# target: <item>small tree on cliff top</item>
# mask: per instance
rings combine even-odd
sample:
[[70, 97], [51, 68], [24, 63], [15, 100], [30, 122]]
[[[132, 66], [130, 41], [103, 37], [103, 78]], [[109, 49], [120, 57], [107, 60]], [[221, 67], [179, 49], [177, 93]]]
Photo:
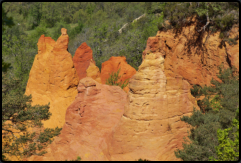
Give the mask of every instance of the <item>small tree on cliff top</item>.
[[107, 79], [106, 84], [109, 85], [116, 85], [121, 87], [122, 89], [128, 85], [128, 79], [127, 79], [122, 83], [123, 82], [118, 82], [118, 81], [121, 77], [120, 75], [119, 77], [120, 67], [116, 73], [114, 73], [114, 72], [109, 75], [111, 76]]
[[[194, 109], [192, 116], [183, 116], [180, 120], [184, 121], [192, 126], [191, 132], [188, 137], [190, 141], [186, 141], [183, 144], [183, 149], [175, 151], [176, 158], [180, 158], [185, 161], [207, 161], [211, 158], [217, 160], [225, 160], [219, 156], [224, 155], [228, 156], [231, 150], [232, 157], [228, 160], [238, 160], [240, 156], [237, 156], [238, 149], [236, 148], [237, 144], [237, 134], [232, 133], [236, 133], [239, 129], [238, 125], [230, 130], [225, 130], [233, 126], [233, 120], [235, 117], [237, 108], [239, 108], [239, 76], [234, 74], [235, 68], [223, 70], [220, 66], [219, 68], [220, 70], [217, 76], [222, 82], [211, 80], [212, 86], [206, 87], [194, 86], [194, 89], [191, 89], [191, 92], [194, 97], [198, 97], [205, 94], [205, 98], [202, 100], [198, 100], [198, 104], [201, 110], [201, 111]], [[209, 100], [211, 95], [216, 95], [215, 100], [218, 100], [219, 105], [212, 105], [213, 102]], [[231, 146], [224, 142], [235, 142]], [[223, 149], [223, 147], [227, 147], [228, 145], [229, 149]], [[218, 130], [218, 136], [216, 135]], [[224, 133], [220, 131], [225, 131]], [[225, 138], [222, 136], [225, 135]]]

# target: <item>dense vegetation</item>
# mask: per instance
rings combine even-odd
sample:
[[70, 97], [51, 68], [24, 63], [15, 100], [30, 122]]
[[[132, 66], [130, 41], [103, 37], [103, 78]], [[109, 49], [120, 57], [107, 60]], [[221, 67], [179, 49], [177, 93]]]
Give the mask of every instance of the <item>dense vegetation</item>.
[[[184, 149], [175, 151], [176, 157], [180, 158], [185, 161], [206, 161], [210, 160], [235, 161], [239, 160], [239, 116], [237, 113], [239, 108], [239, 75], [233, 75], [235, 71], [235, 68], [223, 70], [224, 69], [220, 67], [219, 75], [217, 75], [222, 82], [221, 83], [217, 81], [213, 80], [211, 82], [213, 86], [206, 87], [195, 86], [191, 91], [193, 96], [198, 98], [201, 96], [205, 96], [205, 98], [197, 101], [201, 111], [194, 109], [193, 113], [191, 117], [184, 116], [180, 119], [184, 121], [192, 126], [191, 132], [188, 137], [190, 141], [186, 140], [183, 144]], [[211, 95], [215, 95], [215, 99], [214, 97], [211, 101]]]
[[[49, 112], [49, 104], [41, 106], [39, 105], [31, 106], [31, 95], [29, 96], [24, 95], [25, 91], [22, 88], [21, 76], [19, 76], [19, 71], [13, 76], [11, 64], [6, 62], [2, 58], [2, 123], [2, 160], [5, 161], [11, 160], [14, 156], [15, 159], [21, 160], [32, 155], [42, 155], [47, 151], [41, 150], [45, 147], [52, 142], [52, 138], [60, 134], [61, 128], [50, 129], [46, 128], [42, 133], [41, 129], [42, 125], [41, 120], [47, 120], [52, 115]], [[14, 24], [11, 18], [6, 16], [4, 9], [2, 9], [2, 26], [4, 31], [6, 26], [10, 27]], [[27, 130], [29, 127], [33, 127], [40, 128], [40, 132], [30, 132]], [[3, 123], [7, 121], [12, 122], [10, 124]], [[18, 135], [21, 131], [22, 135]], [[22, 62], [16, 64], [17, 66]]]
[[[187, 18], [193, 15], [197, 15], [200, 22], [200, 31], [209, 19], [209, 23], [204, 30], [210, 30], [214, 32], [218, 30], [222, 31], [220, 35], [226, 42], [233, 43], [239, 38], [233, 38], [233, 40], [227, 39], [229, 29], [236, 23], [240, 23], [238, 15], [239, 11], [238, 4], [234, 2], [217, 2], [213, 3], [205, 2], [195, 2], [187, 3], [180, 2], [176, 3], [158, 2], [131, 2], [127, 3], [117, 2], [54, 2], [4, 2], [3, 6], [7, 12], [8, 16], [12, 16], [15, 26], [12, 28], [7, 28], [3, 34], [3, 58], [11, 63], [18, 64], [13, 68], [17, 70], [18, 75], [23, 76], [23, 85], [26, 85], [28, 74], [33, 62], [34, 57], [37, 52], [37, 44], [39, 37], [43, 34], [51, 37], [56, 40], [61, 34], [60, 28], [67, 28], [70, 39], [68, 49], [73, 57], [76, 49], [85, 41], [93, 51], [94, 58], [97, 66], [101, 69], [101, 64], [112, 56], [125, 56], [128, 63], [137, 70], [142, 61], [142, 53], [145, 48], [148, 37], [155, 36], [158, 30], [163, 30], [171, 28], [179, 29], [188, 24]], [[127, 23], [129, 23], [120, 34], [118, 30]], [[133, 20], [143, 15], [146, 14], [140, 20], [131, 23]], [[162, 22], [169, 19], [170, 25], [166, 25]]]
[[[230, 28], [235, 24], [239, 24], [239, 5], [235, 2], [164, 2], [104, 2], [18, 2], [4, 2], [2, 5], [2, 28], [2, 75], [3, 87], [2, 91], [3, 99], [2, 109], [6, 107], [11, 108], [4, 116], [8, 119], [16, 113], [22, 112], [26, 115], [25, 120], [32, 120], [23, 109], [26, 107], [31, 110], [29, 103], [31, 98], [23, 95], [25, 91], [27, 82], [34, 58], [38, 51], [37, 44], [39, 37], [43, 34], [51, 37], [56, 41], [61, 34], [60, 28], [66, 28], [69, 36], [69, 41], [68, 50], [73, 56], [77, 48], [85, 41], [93, 51], [94, 58], [97, 66], [101, 69], [101, 64], [112, 56], [125, 56], [128, 63], [137, 70], [142, 61], [142, 53], [145, 48], [148, 37], [155, 36], [158, 30], [163, 30], [174, 29], [177, 34], [185, 26], [189, 23], [187, 18], [191, 16], [197, 16], [199, 23], [199, 27], [196, 32], [209, 31], [214, 32], [221, 31], [220, 36], [222, 39], [230, 44], [235, 44], [238, 37], [232, 38], [228, 38]], [[228, 94], [215, 97], [216, 101], [225, 100], [221, 103], [213, 101], [211, 102], [221, 111], [218, 113], [211, 113], [209, 105], [203, 101], [199, 101], [200, 108], [205, 111], [205, 117], [212, 116], [222, 120], [215, 121], [210, 119], [205, 120], [205, 124], [214, 125], [213, 128], [209, 126], [212, 131], [207, 135], [212, 135], [213, 140], [209, 137], [203, 144], [193, 145], [189, 148], [185, 148], [178, 156], [184, 160], [207, 160], [209, 156], [214, 156], [214, 159], [220, 159], [215, 153], [215, 149], [219, 144], [216, 134], [218, 129], [224, 130], [231, 127], [232, 123], [238, 104], [227, 98]], [[197, 129], [193, 130], [196, 143], [205, 136], [204, 131], [205, 126], [200, 125]], [[47, 112], [49, 106], [37, 106], [37, 111], [44, 111], [43, 116], [38, 118], [46, 118], [50, 115]], [[194, 112], [194, 116], [203, 117], [203, 121], [200, 120], [201, 125], [204, 121], [204, 115], [199, 112]], [[211, 150], [214, 155], [206, 154], [204, 150]], [[145, 15], [137, 21], [133, 22], [133, 20], [143, 15]], [[127, 22], [128, 24], [120, 33], [119, 31]], [[197, 151], [194, 157], [189, 153], [194, 151]], [[21, 118], [14, 116], [17, 123]], [[170, 24], [168, 25], [164, 23], [167, 19]], [[229, 105], [232, 110], [220, 108], [227, 108]], [[235, 142], [234, 137], [232, 137], [231, 141]], [[220, 94], [220, 90], [215, 94]], [[195, 125], [199, 123], [196, 120]], [[198, 150], [194, 150], [197, 146]]]

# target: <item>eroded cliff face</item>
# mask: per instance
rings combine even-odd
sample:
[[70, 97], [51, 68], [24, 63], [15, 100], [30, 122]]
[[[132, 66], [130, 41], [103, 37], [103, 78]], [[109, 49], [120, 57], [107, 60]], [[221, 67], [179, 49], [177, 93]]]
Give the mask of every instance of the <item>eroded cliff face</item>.
[[[198, 33], [196, 21], [194, 17], [187, 26], [183, 28], [179, 34], [175, 34], [174, 31], [158, 31], [157, 36], [148, 38], [147, 46], [143, 54], [143, 60], [137, 72], [133, 74], [129, 81], [129, 92], [126, 94], [120, 87], [101, 84], [89, 77], [84, 78], [79, 82], [78, 93], [74, 102], [68, 107], [65, 118], [65, 123], [60, 135], [47, 148], [48, 153], [43, 156], [32, 156], [27, 160], [68, 160], [76, 159], [78, 155], [83, 160], [134, 160], [143, 159], [164, 161], [173, 160], [178, 160], [173, 152], [177, 149], [182, 149], [183, 137], [188, 135], [187, 131], [190, 129], [187, 123], [180, 120], [181, 117], [191, 115], [194, 107], [199, 108], [195, 99], [190, 93], [190, 89], [193, 84], [204, 85], [209, 85], [211, 78], [217, 79], [218, 67], [222, 62], [225, 68], [235, 65], [239, 69], [239, 40], [237, 45], [231, 46], [219, 39], [219, 32], [212, 34], [206, 32]], [[112, 62], [106, 72], [106, 74], [117, 71], [120, 62]], [[238, 28], [234, 27], [230, 33], [230, 39], [236, 36]], [[101, 74], [101, 81], [105, 78]], [[102, 71], [105, 72], [103, 68], [104, 67], [102, 63]], [[94, 74], [99, 74], [97, 70]], [[109, 77], [106, 75], [105, 80]]]
[[127, 94], [118, 86], [112, 86], [101, 84], [89, 77], [87, 77], [80, 80], [77, 90], [78, 90], [78, 94], [72, 104], [67, 108], [65, 119], [65, 123], [62, 130], [60, 135], [55, 138], [55, 140], [45, 149], [48, 153], [43, 156], [31, 156], [27, 161], [54, 161], [75, 160], [79, 155], [81, 158], [81, 160], [108, 160], [108, 142], [111, 138], [112, 132], [116, 126], [124, 112], [124, 105], [127, 100]]
[[73, 60], [74, 66], [76, 70], [80, 80], [86, 77], [87, 75], [86, 69], [87, 70], [90, 64], [91, 61], [94, 65], [95, 63], [92, 53], [92, 50], [85, 42], [81, 44], [77, 49], [73, 58]]
[[[186, 80], [192, 85], [194, 84], [203, 85], [210, 85], [211, 78], [217, 79], [216, 74], [219, 72], [218, 67], [219, 65], [223, 64], [225, 69], [234, 65], [239, 71], [239, 39], [236, 45], [230, 45], [226, 42], [219, 38], [220, 31], [211, 35], [211, 31], [197, 32], [200, 28], [197, 24], [195, 17], [190, 20], [190, 24], [185, 27], [178, 33], [172, 30], [164, 31], [158, 31], [156, 37], [149, 37], [147, 41], [147, 46], [143, 54], [143, 60], [148, 53], [154, 53], [158, 55], [162, 55], [165, 59], [164, 66], [164, 70], [167, 77], [174, 77], [178, 75], [182, 76]], [[239, 27], [234, 25], [229, 34], [229, 38], [239, 37]]]
[[47, 161], [54, 160], [69, 160], [76, 159], [78, 155], [84, 160], [135, 160], [142, 158], [153, 160], [178, 160], [174, 154], [174, 150], [182, 148], [183, 137], [187, 135], [188, 125], [179, 120], [183, 115], [190, 116], [194, 106], [199, 109], [196, 103], [195, 98], [190, 95], [190, 84], [181, 77], [174, 78], [165, 76], [164, 71], [164, 58], [151, 52], [145, 59], [139, 68], [138, 72], [130, 79], [130, 90], [127, 95], [120, 87], [101, 84], [88, 77], [81, 79], [78, 88], [78, 95], [75, 100], [68, 108], [66, 113], [65, 124], [59, 136], [46, 149], [48, 153], [43, 156], [33, 156], [27, 160], [43, 160]]
[[150, 160], [178, 160], [174, 154], [174, 150], [182, 148], [183, 136], [187, 136], [188, 125], [181, 121], [179, 117], [191, 115], [194, 106], [199, 109], [194, 97], [190, 93], [190, 86], [188, 82], [184, 80], [181, 76], [177, 77], [166, 77], [164, 70], [164, 58], [160, 55], [153, 53], [149, 53], [145, 58], [140, 66], [138, 71], [130, 80], [130, 90], [128, 93], [128, 103], [125, 108], [125, 111], [118, 125], [113, 132], [112, 140], [109, 143], [109, 148], [110, 160], [137, 160], [140, 158], [144, 158]]
[[[136, 70], [126, 62], [126, 57], [116, 57], [112, 56], [111, 58], [103, 63], [102, 62], [101, 75], [101, 80], [102, 84], [105, 84], [107, 80], [110, 76], [111, 73], [115, 73], [120, 69], [119, 73], [120, 79], [118, 80], [118, 84], [119, 82], [123, 83], [127, 78], [129, 80], [136, 72]], [[127, 93], [129, 90], [129, 83], [127, 86], [123, 88]]]
[[100, 72], [99, 68], [95, 65], [94, 61], [91, 59], [89, 66], [86, 71], [86, 76], [89, 77], [90, 77], [100, 83], [101, 83]]
[[52, 115], [49, 120], [43, 121], [44, 127], [47, 128], [63, 127], [64, 123], [66, 110], [69, 105], [73, 102], [75, 97], [77, 94], [77, 87], [79, 80], [79, 78], [74, 67], [71, 54], [67, 50], [69, 38], [67, 34], [67, 30], [63, 28], [61, 30], [62, 35], [58, 38], [57, 43], [49, 37], [41, 36], [38, 42], [38, 53], [35, 57], [33, 65], [30, 72], [29, 79], [27, 85], [25, 95], [32, 95], [32, 105], [47, 105], [50, 101], [50, 107], [49, 111], [53, 114]]

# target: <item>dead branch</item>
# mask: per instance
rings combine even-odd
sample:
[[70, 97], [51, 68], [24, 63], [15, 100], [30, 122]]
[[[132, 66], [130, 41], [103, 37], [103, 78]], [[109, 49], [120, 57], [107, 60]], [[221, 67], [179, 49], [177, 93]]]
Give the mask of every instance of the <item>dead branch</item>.
[[207, 13], [207, 21], [205, 26], [201, 28], [198, 32], [201, 32], [203, 29], [205, 32], [205, 28], [209, 25], [210, 21], [209, 19], [208, 12]]

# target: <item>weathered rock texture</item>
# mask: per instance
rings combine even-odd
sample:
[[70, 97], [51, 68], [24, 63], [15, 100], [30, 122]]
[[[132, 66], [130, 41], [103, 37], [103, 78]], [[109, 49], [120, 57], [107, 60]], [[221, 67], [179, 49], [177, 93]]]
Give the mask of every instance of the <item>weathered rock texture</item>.
[[[239, 40], [237, 45], [231, 46], [219, 39], [219, 32], [213, 34], [205, 32], [198, 33], [197, 21], [193, 18], [188, 25], [181, 30], [179, 34], [171, 30], [167, 31], [159, 31], [156, 37], [150, 37], [147, 42], [147, 46], [143, 54], [143, 61], [138, 71], [121, 80], [130, 78], [129, 85], [129, 91], [127, 95], [117, 86], [110, 86], [101, 84], [88, 77], [81, 80], [78, 89], [79, 93], [75, 100], [68, 108], [66, 114], [66, 122], [60, 135], [47, 149], [48, 153], [42, 157], [36, 156], [28, 160], [58, 160], [75, 159], [79, 156], [84, 160], [138, 160], [139, 158], [151, 160], [180, 160], [175, 157], [174, 150], [182, 148], [183, 137], [188, 135], [187, 131], [190, 129], [187, 123], [180, 120], [181, 116], [191, 116], [194, 107], [199, 108], [195, 99], [190, 93], [190, 89], [193, 84], [209, 85], [212, 76], [215, 80], [218, 72], [218, 67], [222, 62], [225, 68], [235, 65], [239, 69]], [[125, 71], [129, 66], [125, 61], [125, 57], [114, 57], [102, 64], [101, 77], [101, 82], [104, 83], [111, 72], [115, 72], [121, 67], [122, 69], [120, 75], [132, 71]], [[238, 28], [234, 27], [229, 34], [232, 39], [237, 33]]]
[[171, 78], [167, 78], [163, 71], [164, 57], [152, 53], [147, 56], [139, 68], [138, 72], [130, 79], [130, 90], [128, 95], [117, 86], [111, 86], [100, 84], [91, 78], [87, 77], [81, 80], [78, 87], [78, 95], [75, 100], [68, 108], [66, 114], [65, 124], [61, 133], [47, 149], [47, 154], [41, 157], [35, 155], [27, 160], [69, 160], [76, 159], [78, 155], [84, 160], [136, 160], [140, 158], [145, 158], [151, 160], [177, 160], [174, 154], [174, 150], [182, 147], [183, 136], [187, 136], [188, 125], [179, 120], [182, 115], [190, 115], [194, 106], [198, 108], [196, 104], [195, 98], [190, 95], [190, 84], [181, 77]]
[[38, 42], [38, 53], [35, 57], [33, 65], [30, 72], [29, 79], [27, 85], [25, 94], [28, 95], [32, 94], [32, 106], [37, 104], [44, 105], [50, 103], [50, 107], [49, 111], [53, 114], [52, 115], [49, 120], [43, 121], [45, 128], [63, 127], [64, 123], [66, 110], [68, 106], [72, 103], [77, 93], [76, 89], [79, 81], [79, 78], [74, 67], [71, 54], [67, 52], [68, 43], [69, 39], [66, 29], [62, 28], [61, 31], [62, 35], [58, 39], [56, 44], [54, 40], [49, 37], [41, 36]]
[[100, 72], [99, 68], [95, 65], [94, 61], [91, 59], [89, 66], [86, 71], [86, 76], [89, 77], [90, 77], [100, 83], [101, 83]]
[[[126, 79], [130, 79], [136, 72], [137, 71], [126, 62], [126, 58], [124, 57], [116, 57], [112, 56], [109, 60], [102, 63], [101, 74], [101, 80], [102, 84], [105, 84], [107, 80], [110, 76], [111, 73], [116, 73], [120, 67], [119, 77], [120, 76], [122, 77], [117, 81], [123, 83]], [[123, 89], [127, 92], [129, 91], [128, 85]]]
[[180, 119], [183, 115], [190, 116], [194, 106], [199, 109], [194, 97], [190, 93], [190, 86], [188, 82], [184, 80], [181, 76], [177, 77], [166, 77], [164, 70], [164, 58], [160, 55], [151, 52], [150, 54], [146, 55], [144, 60], [140, 66], [138, 72], [131, 78], [129, 84], [130, 86], [130, 90], [128, 94], [128, 104], [127, 104], [123, 115], [119, 124], [113, 132], [112, 139], [109, 144], [109, 153], [111, 157], [111, 160], [137, 160], [140, 158], [151, 160], [178, 160], [174, 154], [174, 150], [182, 148], [183, 136], [187, 136], [188, 125], [183, 122]]
[[80, 80], [87, 76], [86, 73], [86, 71], [90, 64], [92, 58], [92, 61], [95, 65], [95, 61], [94, 61], [91, 48], [90, 48], [85, 42], [81, 44], [77, 49], [73, 58], [74, 66], [75, 67]]
[[[196, 32], [201, 28], [197, 26], [197, 22], [194, 17], [190, 22], [190, 25], [188, 25], [179, 32], [181, 33], [176, 33], [172, 30], [164, 31], [159, 31], [155, 37], [149, 37], [147, 42], [147, 46], [143, 54], [143, 59], [149, 53], [155, 53], [161, 55], [165, 58], [164, 66], [166, 77], [175, 77], [176, 75], [180, 75], [192, 85], [195, 84], [204, 85], [210, 85], [211, 78], [217, 79], [216, 75], [219, 71], [218, 72], [218, 67], [222, 62], [224, 65], [224, 69], [234, 65], [239, 69], [239, 40], [237, 40], [237, 45], [230, 46], [227, 42], [223, 43], [222, 39], [219, 38], [219, 32], [212, 34], [206, 31], [204, 32]], [[234, 26], [230, 32], [229, 38], [233, 38], [239, 34], [239, 28]]]
[[48, 153], [43, 156], [33, 156], [28, 159], [29, 161], [33, 160], [56, 161], [72, 160], [77, 158], [77, 156], [81, 156], [81, 160], [108, 160], [108, 141], [111, 139], [112, 133], [124, 112], [124, 105], [127, 101], [127, 95], [120, 87], [116, 86], [110, 86], [99, 83], [89, 77], [87, 77], [79, 81], [78, 90], [78, 94], [75, 99], [73, 103], [69, 106], [66, 112], [65, 124], [64, 125], [60, 135], [57, 137], [55, 139], [46, 149]]

